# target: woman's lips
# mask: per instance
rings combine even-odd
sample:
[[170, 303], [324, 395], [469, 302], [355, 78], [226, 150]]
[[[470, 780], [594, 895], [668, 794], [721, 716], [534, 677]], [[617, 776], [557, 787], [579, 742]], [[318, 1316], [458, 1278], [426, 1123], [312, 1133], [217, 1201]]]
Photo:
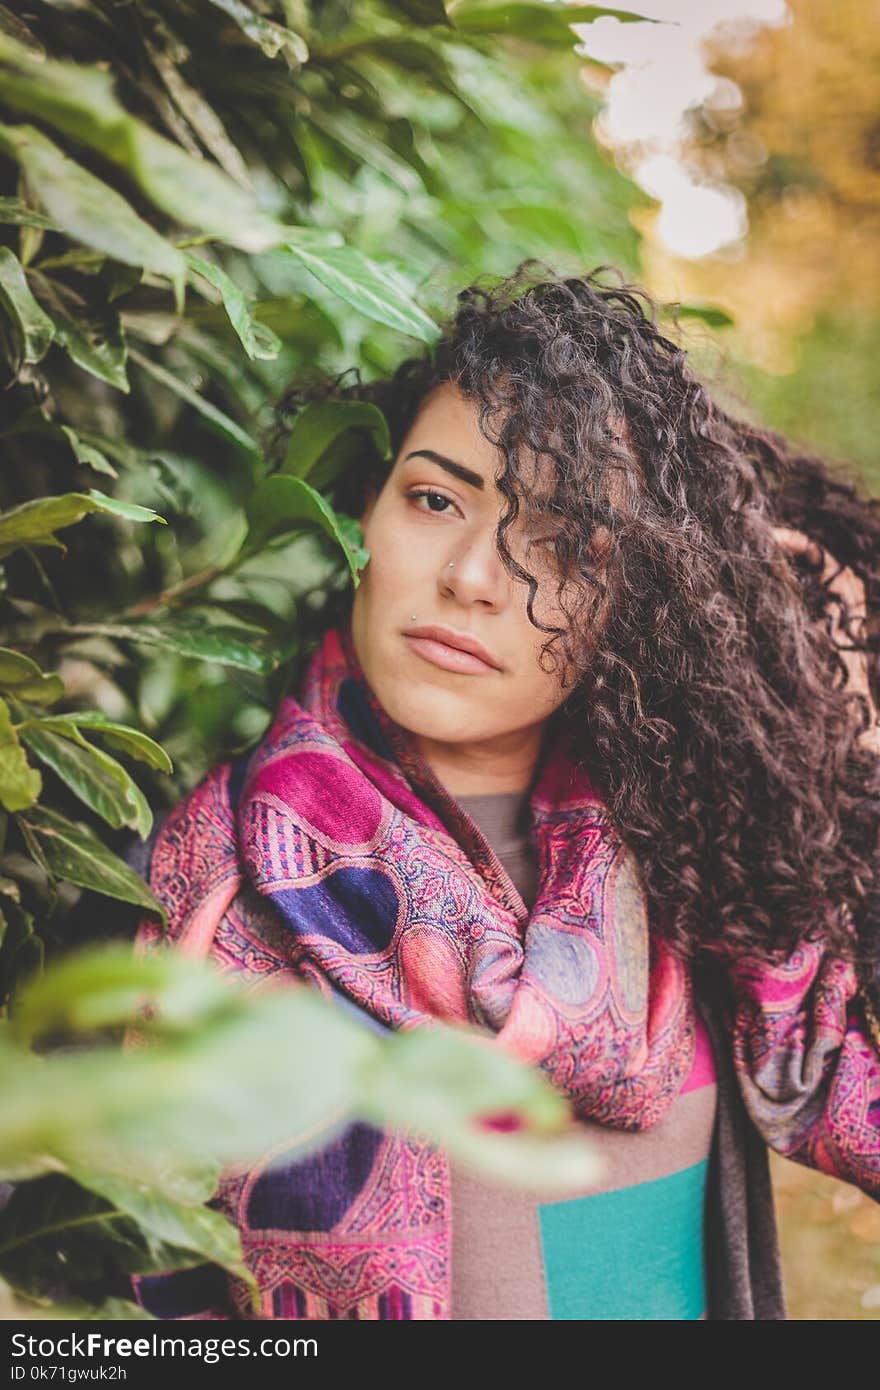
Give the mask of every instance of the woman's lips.
[[454, 672], [472, 674], [489, 674], [497, 669], [474, 655], [431, 638], [404, 634], [405, 639], [420, 656], [435, 665]]

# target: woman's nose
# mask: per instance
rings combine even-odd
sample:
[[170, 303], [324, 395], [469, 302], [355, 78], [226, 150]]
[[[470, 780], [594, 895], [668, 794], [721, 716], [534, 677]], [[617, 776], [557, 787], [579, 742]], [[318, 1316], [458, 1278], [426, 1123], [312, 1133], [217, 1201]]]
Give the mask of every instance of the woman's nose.
[[459, 551], [455, 558], [445, 561], [439, 575], [440, 588], [463, 603], [486, 602], [496, 606], [502, 602], [508, 576], [499, 555], [493, 534], [491, 542], [480, 545], [471, 545], [467, 549]]

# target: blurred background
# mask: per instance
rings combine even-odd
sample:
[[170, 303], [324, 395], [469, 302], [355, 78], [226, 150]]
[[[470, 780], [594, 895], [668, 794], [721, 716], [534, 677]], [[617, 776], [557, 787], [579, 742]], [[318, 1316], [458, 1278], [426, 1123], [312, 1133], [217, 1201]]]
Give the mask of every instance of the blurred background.
[[[214, 762], [253, 745], [297, 673], [296, 606], [314, 585], [349, 581], [363, 560], [350, 518], [315, 509], [301, 480], [307, 470], [383, 444], [378, 424], [339, 416], [289, 442], [274, 433], [272, 405], [288, 382], [313, 368], [379, 374], [432, 341], [459, 288], [534, 255], [567, 274], [614, 264], [659, 298], [666, 323], [728, 403], [824, 454], [877, 490], [880, 144], [877, 4], [856, 0], [644, 0], [637, 13], [545, 0], [367, 0], [157, 0], [132, 6], [109, 0], [31, 0], [0, 8], [0, 324], [2, 328], [0, 588], [6, 647], [0, 650], [0, 999], [75, 943], [111, 931], [95, 903], [137, 916], [156, 902], [118, 855], [123, 842], [192, 786]], [[791, 1317], [880, 1318], [880, 1207], [855, 1190], [774, 1158]], [[263, 486], [279, 470], [290, 482], [284, 507]], [[22, 1271], [0, 1262], [14, 1284]]]

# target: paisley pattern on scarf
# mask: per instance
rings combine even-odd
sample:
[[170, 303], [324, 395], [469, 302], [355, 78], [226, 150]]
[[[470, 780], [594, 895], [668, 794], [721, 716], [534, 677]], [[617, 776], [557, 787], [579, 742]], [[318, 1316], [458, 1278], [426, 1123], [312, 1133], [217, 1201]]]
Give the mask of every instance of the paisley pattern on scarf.
[[[153, 851], [149, 882], [169, 914], [168, 934], [146, 917], [138, 932], [138, 950], [176, 948], [262, 980], [308, 982], [376, 1028], [413, 1027], [434, 1018], [465, 1021], [493, 1032], [497, 1044], [543, 1069], [581, 1117], [633, 1132], [653, 1125], [666, 1113], [692, 1069], [696, 1031], [690, 975], [648, 915], [636, 859], [616, 833], [597, 789], [561, 735], [549, 742], [528, 797], [538, 870], [537, 898], [530, 910], [480, 828], [437, 780], [406, 733], [380, 707], [359, 665], [348, 627], [328, 631], [312, 657], [298, 698], [285, 698], [265, 739], [249, 757], [218, 765], [169, 815]], [[352, 1122], [324, 1151], [298, 1159], [292, 1135], [290, 1162], [225, 1173], [213, 1202], [241, 1228], [245, 1258], [260, 1283], [261, 1307], [255, 1314], [243, 1289], [232, 1289], [239, 1317], [443, 1319], [450, 1310], [450, 1199], [448, 1157], [409, 1134]], [[734, 1031], [735, 1056], [754, 1121], [772, 1143], [877, 1193], [880, 1182], [880, 1061], [857, 1026], [854, 980], [832, 968], [834, 988], [818, 1000], [838, 1028], [846, 1011], [853, 1044], [836, 1055], [833, 1028], [825, 1031], [823, 1074], [798, 1074], [798, 1058], [807, 1050], [801, 1025], [784, 1034], [785, 1076], [797, 1074], [803, 1093], [795, 1110], [762, 1046], [778, 986], [773, 971], [746, 986]], [[158, 1315], [176, 1275], [135, 1278], [135, 1297]], [[226, 1316], [204, 1306], [181, 1312], [177, 1316]], [[816, 1007], [815, 993], [797, 1001], [800, 1010]]]
[[880, 1202], [880, 1057], [870, 1037], [853, 965], [827, 952], [820, 941], [802, 943], [785, 961], [772, 968], [743, 958], [730, 970], [738, 1004], [732, 1030], [733, 1053], [746, 1108], [769, 1145], [791, 1159], [858, 1186]]

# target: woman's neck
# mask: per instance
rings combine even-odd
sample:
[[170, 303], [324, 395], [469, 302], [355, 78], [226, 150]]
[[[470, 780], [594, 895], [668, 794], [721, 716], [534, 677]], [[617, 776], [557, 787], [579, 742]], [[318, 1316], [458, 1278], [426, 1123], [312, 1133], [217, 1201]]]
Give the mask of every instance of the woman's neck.
[[419, 751], [438, 779], [452, 796], [476, 796], [503, 793], [525, 793], [532, 783], [541, 757], [547, 724], [541, 724], [514, 731], [493, 742], [457, 742], [453, 744], [436, 741], [421, 735], [414, 735]]

